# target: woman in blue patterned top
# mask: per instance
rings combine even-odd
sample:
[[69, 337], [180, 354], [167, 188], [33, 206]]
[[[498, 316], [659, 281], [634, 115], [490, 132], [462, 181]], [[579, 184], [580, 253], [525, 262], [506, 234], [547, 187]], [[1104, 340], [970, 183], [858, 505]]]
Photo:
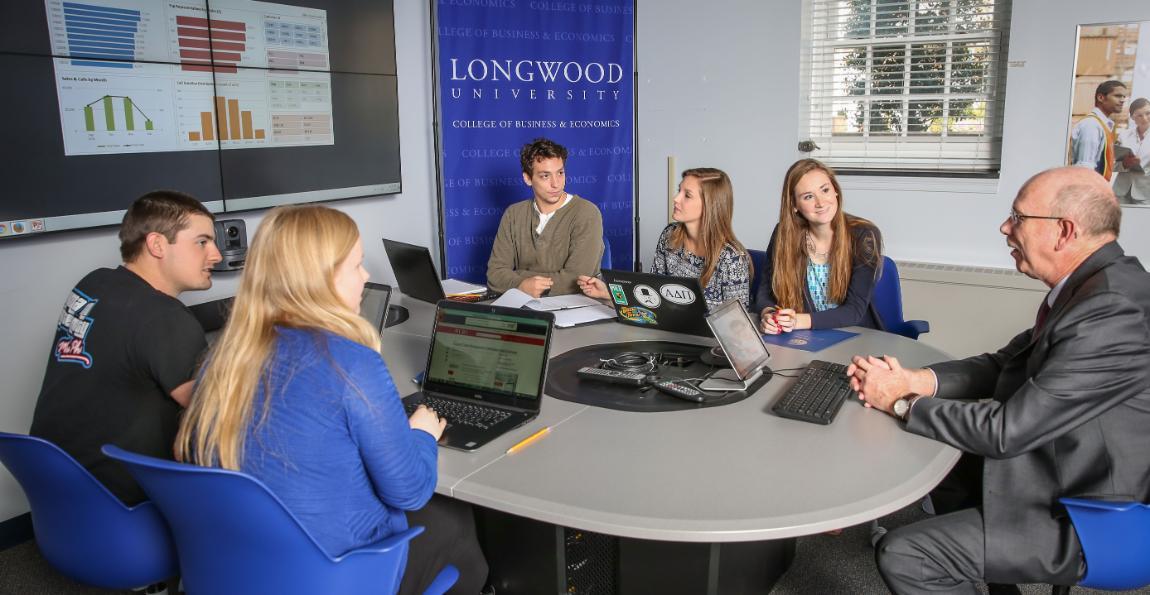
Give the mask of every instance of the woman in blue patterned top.
[[881, 321], [872, 303], [872, 296], [881, 261], [881, 234], [871, 222], [845, 213], [841, 207], [841, 189], [832, 169], [816, 160], [805, 158], [792, 165], [786, 175], [781, 195], [779, 221], [773, 232], [767, 249], [765, 269], [755, 302], [755, 310], [761, 312], [762, 330], [770, 335], [794, 330], [858, 326], [882, 329]]
[[446, 562], [461, 570], [457, 587], [476, 594], [486, 579], [487, 567], [475, 535], [474, 521], [467, 505], [433, 495], [437, 480], [437, 443], [446, 423], [424, 406], [408, 417], [381, 354], [378, 330], [358, 314], [367, 273], [363, 267], [363, 249], [356, 224], [347, 214], [321, 206], [275, 208], [263, 221], [255, 235], [230, 318], [199, 379], [177, 435], [175, 449], [178, 460], [245, 472], [261, 480], [285, 504], [325, 552], [333, 557], [380, 540], [418, 523], [427, 530], [411, 543], [399, 593], [420, 593]]
[[[750, 282], [752, 271], [749, 255], [732, 230], [733, 196], [732, 184], [726, 173], [716, 168], [696, 168], [683, 171], [679, 191], [674, 199], [673, 222], [660, 233], [652, 269], [656, 274], [699, 279], [709, 309], [731, 300], [739, 300], [746, 308], [750, 302]], [[582, 275], [579, 279], [579, 286], [587, 296], [608, 300], [609, 296], [602, 280]]]

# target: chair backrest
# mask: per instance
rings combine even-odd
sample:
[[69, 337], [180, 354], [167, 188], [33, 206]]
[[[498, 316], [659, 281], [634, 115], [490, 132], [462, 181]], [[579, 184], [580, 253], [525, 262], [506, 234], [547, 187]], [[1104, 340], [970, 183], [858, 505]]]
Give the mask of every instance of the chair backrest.
[[884, 256], [882, 271], [875, 285], [872, 298], [872, 303], [880, 318], [886, 331], [898, 334], [911, 339], [917, 339], [920, 333], [928, 331], [929, 325], [921, 321], [904, 321], [901, 290], [897, 266], [891, 258]]
[[83, 583], [110, 589], [129, 589], [148, 585], [179, 574], [172, 536], [160, 513], [150, 501], [131, 507], [126, 506], [74, 459], [53, 443], [36, 437], [0, 432], [0, 459], [20, 484], [30, 505], [35, 537], [40, 550], [49, 563], [66, 576]]
[[751, 259], [753, 268], [753, 275], [750, 290], [750, 296], [751, 302], [755, 301], [758, 294], [759, 287], [763, 280], [762, 274], [765, 270], [766, 260], [766, 251], [749, 249], [747, 251]]
[[610, 241], [605, 237], [603, 241], [604, 247], [604, 251], [601, 260], [601, 269], [612, 269], [613, 267]]
[[1133, 502], [1113, 502], [1068, 498], [1061, 498], [1060, 502], [1066, 506], [1081, 543], [1087, 566], [1086, 574], [1079, 584], [1086, 587], [1109, 590], [1134, 590], [1150, 584], [1150, 505]]
[[423, 530], [419, 527], [392, 536], [378, 544], [334, 558], [325, 553], [293, 515], [261, 481], [243, 473], [165, 461], [133, 453], [108, 445], [103, 448], [105, 454], [124, 463], [170, 524], [176, 542], [185, 590], [190, 594], [265, 593], [289, 594], [322, 593], [392, 593], [397, 589], [406, 558], [408, 540]]

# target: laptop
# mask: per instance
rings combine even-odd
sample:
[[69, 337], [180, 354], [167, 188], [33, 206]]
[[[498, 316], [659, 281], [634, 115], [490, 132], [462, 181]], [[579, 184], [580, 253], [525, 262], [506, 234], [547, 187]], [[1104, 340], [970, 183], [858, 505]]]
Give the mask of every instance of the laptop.
[[385, 284], [366, 282], [364, 288], [360, 308], [360, 314], [377, 328], [381, 336], [386, 326], [388, 310], [391, 292], [391, 287]]
[[705, 321], [707, 306], [698, 279], [610, 269], [603, 269], [602, 275], [615, 309], [618, 321], [627, 324], [708, 337], [712, 334]]
[[436, 271], [428, 248], [384, 238], [383, 241], [388, 258], [397, 280], [398, 286], [405, 295], [425, 302], [436, 303], [446, 297], [442, 284]]
[[752, 385], [759, 377], [770, 358], [770, 354], [762, 339], [757, 326], [740, 301], [732, 300], [719, 306], [706, 316], [706, 322], [712, 331], [731, 367], [718, 370], [702, 381], [698, 386], [701, 390], [714, 391], [744, 390]]
[[421, 391], [404, 397], [403, 402], [409, 414], [420, 404], [426, 404], [447, 419], [447, 426], [439, 442], [441, 446], [468, 451], [475, 450], [501, 435], [526, 423], [538, 415], [545, 384], [554, 319], [552, 313], [482, 304], [443, 300], [438, 302], [431, 342]]

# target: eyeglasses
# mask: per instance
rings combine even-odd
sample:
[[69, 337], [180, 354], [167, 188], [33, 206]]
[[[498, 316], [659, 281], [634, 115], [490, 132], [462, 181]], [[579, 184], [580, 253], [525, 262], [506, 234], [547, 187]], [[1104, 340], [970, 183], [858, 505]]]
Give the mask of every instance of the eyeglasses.
[[1036, 219], [1059, 220], [1063, 219], [1062, 217], [1050, 216], [1041, 216], [1021, 214], [1012, 208], [1009, 213], [1009, 218], [1014, 226], [1020, 225], [1023, 220], [1030, 219]]

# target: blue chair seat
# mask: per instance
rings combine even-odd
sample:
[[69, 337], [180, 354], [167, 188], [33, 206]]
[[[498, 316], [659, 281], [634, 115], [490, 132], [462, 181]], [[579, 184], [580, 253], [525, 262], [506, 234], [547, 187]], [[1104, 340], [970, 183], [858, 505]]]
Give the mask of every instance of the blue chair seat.
[[158, 509], [150, 501], [128, 507], [73, 458], [53, 443], [36, 437], [0, 432], [0, 459], [20, 484], [29, 502], [36, 542], [44, 558], [61, 573], [79, 582], [108, 589], [122, 590], [143, 587], [178, 575], [177, 557], [171, 535]]
[[[176, 542], [185, 590], [190, 595], [212, 595], [274, 593], [278, 595], [392, 593], [398, 590], [409, 541], [424, 530], [418, 526], [335, 557], [328, 555], [284, 505], [261, 481], [245, 473], [170, 462], [125, 451], [112, 445], [103, 446], [104, 454], [123, 463], [166, 518]], [[448, 565], [437, 577], [427, 593], [437, 595], [446, 591], [458, 579], [458, 570]]]

